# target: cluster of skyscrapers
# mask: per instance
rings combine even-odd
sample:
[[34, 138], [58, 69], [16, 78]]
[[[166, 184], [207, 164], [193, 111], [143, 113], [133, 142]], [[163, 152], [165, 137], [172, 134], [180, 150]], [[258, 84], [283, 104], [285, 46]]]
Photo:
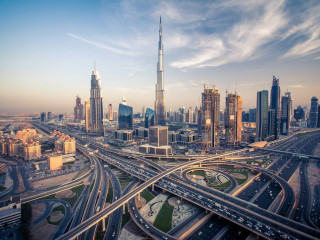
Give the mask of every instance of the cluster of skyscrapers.
[[[226, 101], [225, 112], [220, 111], [220, 94], [215, 87], [211, 88], [205, 86], [202, 95], [201, 107], [196, 109], [182, 107], [174, 113], [171, 109], [166, 113], [165, 100], [164, 75], [162, 25], [160, 16], [158, 51], [157, 74], [157, 82], [155, 88], [155, 96], [154, 109], [148, 108], [141, 113], [144, 120], [144, 126], [146, 129], [156, 126], [164, 126], [169, 122], [179, 122], [192, 124], [197, 127], [202, 147], [206, 149], [219, 147], [221, 139], [224, 140], [225, 146], [234, 147], [242, 142], [242, 121], [247, 122], [255, 122], [256, 126], [255, 141], [261, 141], [278, 139], [280, 134], [286, 135], [289, 131], [292, 113], [292, 100], [290, 92], [286, 92], [282, 97], [279, 80], [274, 75], [269, 102], [269, 92], [265, 90], [257, 92], [257, 100], [255, 109], [250, 109], [248, 113], [242, 112], [242, 100], [238, 93], [226, 93]], [[85, 129], [87, 133], [98, 135], [102, 135], [104, 131], [103, 124], [103, 109], [100, 76], [94, 67], [91, 78], [90, 102], [85, 100], [84, 107], [81, 103], [81, 99], [77, 96], [74, 111], [74, 117], [75, 123], [85, 119]], [[113, 111], [112, 104], [108, 104], [108, 112], [106, 115], [110, 121], [118, 121], [118, 130], [133, 130], [133, 108], [127, 104], [127, 100], [123, 97], [122, 101], [119, 105], [118, 112]], [[309, 127], [318, 127], [320, 123], [318, 99], [314, 96], [311, 101], [311, 106]], [[294, 112], [294, 116], [297, 120], [305, 118], [305, 114], [303, 109], [298, 107]]]
[[273, 75], [273, 82], [271, 90], [270, 106], [269, 104], [268, 91], [266, 90], [259, 91], [257, 94], [256, 122], [256, 137], [257, 141], [260, 141], [276, 139], [280, 136], [278, 135], [281, 134], [288, 135], [291, 118], [292, 112], [292, 100], [290, 92], [286, 92], [282, 97], [280, 103], [280, 89], [279, 80]]

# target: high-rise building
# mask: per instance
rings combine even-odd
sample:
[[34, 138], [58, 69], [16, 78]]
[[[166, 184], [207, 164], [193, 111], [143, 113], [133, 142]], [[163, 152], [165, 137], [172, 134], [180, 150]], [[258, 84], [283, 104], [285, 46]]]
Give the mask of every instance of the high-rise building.
[[39, 159], [41, 156], [41, 146], [38, 141], [28, 141], [24, 146], [24, 160], [32, 160]]
[[41, 112], [40, 115], [41, 122], [46, 122], [46, 113], [45, 112]]
[[279, 135], [280, 125], [280, 90], [279, 79], [277, 79], [274, 75], [273, 77], [273, 82], [271, 90], [270, 109], [274, 109], [275, 111], [275, 121], [274, 119], [275, 125], [274, 132], [269, 134], [272, 135], [270, 136], [274, 135], [274, 138], [277, 139]]
[[267, 140], [275, 139], [274, 132], [275, 134], [276, 120], [276, 111], [273, 109], [269, 109], [268, 112], [268, 138]]
[[149, 143], [150, 145], [158, 147], [163, 146], [167, 146], [168, 144], [168, 127], [166, 126], [153, 126], [149, 128]]
[[83, 105], [81, 103], [81, 99], [78, 95], [76, 98], [76, 104], [74, 108], [74, 122], [79, 122], [84, 119], [83, 112]]
[[252, 109], [249, 109], [249, 122], [256, 122], [256, 108]]
[[318, 98], [316, 97], [312, 97], [311, 100], [310, 117], [310, 121], [309, 125], [312, 129], [313, 128], [317, 127], [318, 117]]
[[109, 110], [108, 108], [109, 112], [109, 113], [108, 117], [109, 121], [113, 121], [114, 119], [113, 120], [113, 115], [112, 104], [109, 104]]
[[145, 115], [145, 128], [148, 128], [152, 126], [155, 126], [155, 113], [152, 109], [148, 108], [147, 109]]
[[58, 121], [63, 121], [64, 119], [64, 114], [59, 114], [58, 117]]
[[240, 143], [241, 141], [242, 116], [242, 100], [238, 94], [236, 94], [228, 93], [226, 99], [226, 117], [224, 123], [225, 121], [225, 140], [227, 145], [230, 146], [235, 146], [235, 145]]
[[95, 68], [92, 72], [91, 79], [90, 102], [90, 132], [96, 134], [103, 134], [104, 131], [103, 126], [103, 105], [102, 101], [101, 88], [100, 77], [98, 73]]
[[201, 127], [202, 143], [205, 148], [214, 147], [218, 147], [219, 145], [220, 118], [220, 95], [216, 89], [208, 89], [206, 86], [202, 95], [201, 118]]
[[163, 55], [163, 51], [162, 32], [161, 17], [160, 17], [159, 38], [158, 54], [157, 73], [157, 83], [155, 88], [156, 94], [155, 104], [156, 120], [156, 124], [159, 125], [166, 125], [166, 118], [165, 103], [165, 99], [164, 78], [164, 74]]
[[90, 131], [90, 118], [91, 120], [90, 113], [90, 102], [87, 100], [85, 100], [85, 131], [88, 132]]
[[299, 105], [298, 107], [297, 105], [297, 109], [294, 110], [294, 117], [296, 121], [305, 120], [306, 118], [306, 114], [303, 108]]
[[189, 123], [193, 123], [193, 111], [191, 107], [189, 107], [188, 112], [188, 117], [187, 122]]
[[16, 135], [17, 139], [19, 139], [23, 141], [23, 143], [27, 143], [28, 141], [33, 140], [36, 138], [37, 134], [35, 129], [26, 128], [26, 129], [19, 130]]
[[51, 120], [53, 118], [52, 113], [53, 112], [48, 112], [47, 115], [48, 120]]
[[258, 92], [257, 93], [257, 98], [256, 117], [256, 137], [257, 141], [263, 141], [267, 138], [268, 134], [268, 92], [267, 90], [263, 90]]
[[280, 134], [285, 135], [287, 135], [289, 132], [289, 128], [291, 120], [291, 115], [292, 115], [291, 111], [292, 109], [292, 102], [291, 95], [288, 91], [286, 94], [285, 92], [285, 96], [282, 96], [281, 103], [281, 121], [280, 130]]
[[142, 118], [145, 118], [145, 107], [143, 105], [142, 110]]
[[132, 107], [127, 105], [126, 100], [123, 96], [122, 103], [119, 104], [118, 119], [118, 129], [121, 130], [133, 129], [133, 109]]
[[317, 127], [320, 128], [320, 105], [318, 105], [318, 115], [317, 120], [318, 118]]

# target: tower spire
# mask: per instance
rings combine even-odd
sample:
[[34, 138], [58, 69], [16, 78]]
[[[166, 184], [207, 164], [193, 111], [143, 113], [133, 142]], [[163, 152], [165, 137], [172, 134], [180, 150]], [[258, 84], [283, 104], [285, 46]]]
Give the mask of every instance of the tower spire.
[[94, 59], [94, 71], [96, 71], [96, 63]]

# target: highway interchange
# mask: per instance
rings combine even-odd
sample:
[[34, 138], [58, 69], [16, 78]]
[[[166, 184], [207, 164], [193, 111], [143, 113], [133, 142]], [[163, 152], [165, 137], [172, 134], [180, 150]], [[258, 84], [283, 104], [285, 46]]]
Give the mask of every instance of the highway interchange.
[[[156, 239], [177, 239], [173, 236], [162, 232], [146, 222], [139, 213], [134, 198], [145, 189], [149, 187], [156, 187], [190, 202], [213, 214], [210, 220], [188, 238], [193, 239], [210, 239], [216, 234], [222, 234], [220, 238], [235, 236], [240, 232], [230, 228], [236, 223], [236, 229], [241, 229], [240, 234], [247, 232], [252, 232], [266, 239], [320, 239], [320, 233], [316, 228], [310, 217], [311, 202], [306, 198], [300, 197], [297, 203], [295, 199], [295, 194], [288, 182], [297, 168], [301, 175], [301, 192], [311, 195], [306, 179], [306, 170], [309, 160], [305, 155], [312, 154], [314, 147], [310, 142], [320, 142], [320, 133], [313, 133], [300, 136], [294, 136], [285, 141], [272, 145], [262, 151], [258, 149], [251, 153], [247, 148], [215, 156], [188, 161], [168, 169], [162, 167], [152, 160], [131, 153], [123, 152], [96, 143], [93, 138], [84, 139], [70, 132], [65, 132], [77, 139], [77, 149], [89, 158], [92, 168], [84, 175], [91, 178], [92, 186], [86, 186], [69, 216], [64, 219], [65, 223], [53, 237], [59, 239], [93, 239], [99, 222], [108, 216], [108, 224], [105, 232], [104, 239], [117, 239], [120, 235], [123, 207], [128, 204], [130, 214], [135, 223], [146, 233]], [[236, 187], [235, 179], [229, 176], [232, 183], [230, 187], [223, 192], [191, 182], [187, 177], [187, 173], [192, 166], [196, 166], [206, 169], [218, 164], [227, 164], [230, 168], [235, 167], [255, 172], [256, 176], [247, 186], [235, 195], [229, 193]], [[271, 156], [272, 159], [267, 167], [263, 168], [249, 165], [242, 161], [233, 161], [223, 160], [224, 157], [236, 154], [249, 157], [254, 155]], [[21, 200], [25, 202], [30, 202], [48, 195], [82, 184], [83, 176], [70, 182], [47, 191], [38, 193]], [[118, 177], [106, 166], [112, 166], [138, 179], [127, 186], [122, 193]], [[105, 200], [108, 193], [108, 178], [113, 186], [113, 200], [111, 205], [105, 208]], [[280, 192], [283, 197], [276, 214], [268, 210]], [[53, 127], [35, 125], [45, 131], [50, 132]], [[295, 156], [289, 153], [305, 154], [303, 157]], [[270, 152], [266, 152], [269, 148]]]

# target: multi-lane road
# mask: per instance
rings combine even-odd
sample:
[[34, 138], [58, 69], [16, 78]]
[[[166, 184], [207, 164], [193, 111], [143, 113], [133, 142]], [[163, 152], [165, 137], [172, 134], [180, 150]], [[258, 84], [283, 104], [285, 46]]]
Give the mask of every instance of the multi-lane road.
[[[109, 207], [98, 211], [94, 211], [91, 206], [97, 207], [96, 203], [87, 204], [85, 208], [85, 216], [82, 222], [58, 238], [61, 239], [71, 239], [79, 235], [84, 232], [89, 236], [87, 230], [112, 213], [117, 211], [127, 203], [135, 196], [148, 187], [154, 185], [183, 198], [240, 226], [265, 238], [272, 239], [276, 238], [283, 239], [289, 238], [308, 239], [316, 239], [320, 238], [320, 232], [314, 229], [256, 206], [256, 205], [213, 189], [209, 191], [207, 187], [201, 188], [193, 185], [187, 180], [181, 178], [175, 174], [176, 172], [194, 165], [213, 161], [231, 154], [245, 153], [249, 149], [244, 149], [215, 156], [208, 158], [203, 158], [180, 164], [167, 170], [152, 161], [131, 153], [126, 153], [101, 146], [91, 141], [93, 150], [99, 148], [101, 152], [106, 151], [105, 155], [99, 153], [98, 156], [109, 164], [114, 166], [143, 181], [143, 183], [114, 201]], [[281, 208], [283, 216], [288, 216], [290, 213], [294, 204], [294, 193], [287, 183], [288, 179], [299, 165], [300, 163], [299, 157], [306, 157], [301, 155], [296, 155], [296, 157], [291, 159], [291, 164], [286, 171], [283, 172], [284, 176], [278, 176], [270, 171], [265, 169], [255, 167], [251, 167], [252, 169], [260, 172], [279, 184], [284, 191], [284, 201], [285, 205]], [[105, 172], [98, 160], [95, 160], [95, 176]], [[99, 193], [99, 188], [94, 186], [88, 201], [93, 198], [97, 201]], [[140, 164], [133, 164], [128, 161], [128, 158], [134, 159], [131, 162], [145, 162], [150, 168], [138, 166]], [[278, 154], [287, 153], [280, 148]], [[250, 168], [246, 164], [242, 164], [244, 168]], [[162, 240], [166, 237], [162, 235]], [[231, 164], [232, 162], [224, 161]], [[78, 146], [79, 149], [83, 147]]]

